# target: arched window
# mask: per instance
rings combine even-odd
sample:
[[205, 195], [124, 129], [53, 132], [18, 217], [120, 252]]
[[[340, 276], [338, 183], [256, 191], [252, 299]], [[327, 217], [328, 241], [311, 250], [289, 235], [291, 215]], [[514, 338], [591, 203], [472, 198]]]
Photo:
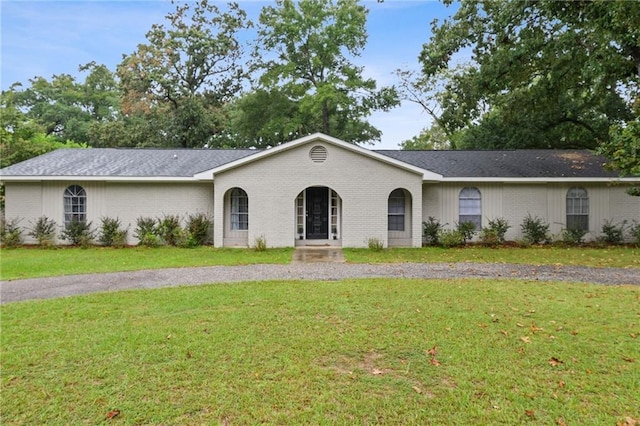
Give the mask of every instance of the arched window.
[[233, 188], [230, 195], [231, 202], [230, 205], [231, 230], [248, 230], [248, 197], [245, 191], [239, 188]]
[[405, 192], [401, 189], [397, 189], [392, 191], [388, 200], [388, 231], [405, 231]]
[[481, 193], [476, 187], [465, 187], [460, 191], [459, 198], [459, 223], [470, 222], [474, 223], [476, 231], [482, 229], [482, 212]]
[[63, 200], [64, 200], [64, 218], [65, 226], [72, 222], [86, 222], [86, 192], [80, 185], [72, 185], [65, 189]]
[[567, 192], [566, 201], [566, 223], [567, 229], [576, 229], [588, 231], [589, 225], [589, 200], [587, 191], [583, 188], [578, 187], [574, 187]]

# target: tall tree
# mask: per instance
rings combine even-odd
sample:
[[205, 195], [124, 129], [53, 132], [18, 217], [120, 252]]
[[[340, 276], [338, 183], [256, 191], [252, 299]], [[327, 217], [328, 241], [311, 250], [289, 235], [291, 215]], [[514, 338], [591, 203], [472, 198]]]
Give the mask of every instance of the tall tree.
[[[363, 78], [363, 68], [353, 64], [350, 59], [360, 55], [366, 44], [367, 36], [365, 25], [368, 11], [355, 0], [276, 0], [276, 6], [264, 7], [259, 17], [258, 41], [255, 53], [260, 59], [257, 66], [263, 72], [259, 79], [263, 92], [255, 97], [265, 99], [274, 98], [288, 106], [279, 111], [272, 111], [261, 118], [263, 128], [273, 128], [283, 132], [280, 143], [300, 135], [319, 131], [355, 143], [372, 142], [380, 139], [381, 132], [365, 120], [372, 111], [387, 110], [399, 104], [396, 90], [392, 87], [377, 89], [375, 80]], [[258, 133], [249, 136], [259, 139]], [[289, 120], [293, 125], [283, 126]]]
[[196, 3], [186, 3], [178, 4], [175, 11], [167, 15], [168, 26], [156, 23], [146, 35], [148, 43], [139, 45], [137, 51], [124, 57], [117, 70], [124, 90], [122, 111], [125, 115], [143, 117], [145, 121], [151, 124], [147, 145], [159, 145], [189, 147], [200, 147], [210, 143], [215, 135], [223, 131], [225, 126], [224, 107], [241, 89], [245, 72], [241, 64], [243, 49], [237, 38], [239, 31], [249, 25], [244, 11], [235, 3], [229, 3], [227, 11], [223, 12], [206, 0], [200, 0]]
[[459, 144], [463, 147], [486, 148], [592, 148], [609, 141], [609, 129], [612, 125], [633, 119], [631, 104], [637, 99], [640, 67], [640, 2], [593, 0], [562, 2], [548, 0], [534, 1], [489, 1], [463, 0], [452, 19], [432, 23], [433, 37], [423, 48], [420, 58], [425, 76], [433, 76], [450, 66], [461, 55], [470, 54], [472, 66], [449, 82], [443, 100], [443, 119], [453, 128], [463, 132]]
[[24, 131], [37, 127], [39, 131], [30, 134], [41, 132], [59, 141], [72, 140], [79, 143], [92, 145], [91, 123], [112, 121], [117, 115], [119, 100], [118, 86], [113, 74], [103, 65], [98, 65], [93, 62], [79, 67], [80, 72], [88, 73], [84, 82], [77, 81], [75, 77], [68, 74], [55, 75], [49, 80], [43, 77], [37, 77], [29, 80], [30, 85], [24, 89], [20, 83], [13, 84], [3, 95], [3, 114], [10, 114], [5, 119], [12, 117], [13, 122], [11, 126], [17, 135], [24, 135]]

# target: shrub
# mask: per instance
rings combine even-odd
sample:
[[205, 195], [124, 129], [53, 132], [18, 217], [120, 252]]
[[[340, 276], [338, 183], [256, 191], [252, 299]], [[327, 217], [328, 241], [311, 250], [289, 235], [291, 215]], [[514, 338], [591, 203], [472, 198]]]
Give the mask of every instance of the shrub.
[[212, 224], [212, 221], [209, 216], [199, 213], [200, 214], [188, 215], [186, 226], [187, 238], [187, 245], [191, 247], [206, 244], [209, 239], [209, 230]]
[[438, 221], [440, 220], [430, 216], [426, 222], [423, 222], [423, 235], [425, 244], [430, 245], [439, 245], [439, 234], [444, 226]]
[[366, 240], [367, 246], [370, 250], [376, 251], [380, 251], [384, 249], [384, 242], [383, 240], [379, 238], [371, 237]]
[[57, 224], [54, 220], [50, 219], [45, 216], [40, 216], [32, 226], [27, 234], [37, 240], [39, 245], [42, 247], [48, 247], [52, 246], [55, 242]]
[[171, 246], [176, 246], [181, 245], [184, 235], [180, 222], [180, 217], [176, 215], [166, 215], [162, 218], [158, 219], [157, 234], [165, 243]]
[[577, 228], [572, 229], [563, 229], [562, 234], [562, 241], [569, 245], [577, 245], [582, 243], [584, 237], [589, 231]]
[[611, 220], [605, 220], [602, 226], [602, 233], [603, 235], [598, 238], [598, 240], [607, 244], [619, 244], [623, 242], [624, 236], [624, 228], [626, 224], [626, 220], [619, 224], [613, 224]]
[[439, 234], [439, 240], [441, 245], [448, 248], [453, 247], [460, 246], [464, 244], [465, 240], [464, 235], [458, 229], [452, 230], [451, 228], [447, 230], [442, 230]]
[[472, 222], [466, 221], [468, 222], [463, 222], [459, 223], [456, 225], [457, 231], [461, 234], [463, 239], [463, 243], [465, 243], [473, 238], [473, 237], [475, 233], [476, 225]]
[[134, 236], [139, 240], [139, 245], [150, 247], [156, 247], [161, 244], [157, 234], [157, 230], [156, 223], [155, 219], [147, 217], [140, 217], [136, 219], [136, 228], [134, 232]]
[[640, 246], [640, 222], [638, 222], [634, 220], [632, 225], [629, 228], [631, 236], [634, 240], [635, 240], [636, 244]]
[[538, 244], [550, 242], [549, 229], [550, 225], [542, 219], [537, 217], [533, 217], [529, 214], [524, 219], [521, 225], [522, 232], [523, 232], [525, 241], [530, 244]]
[[482, 242], [487, 245], [492, 245], [503, 244], [505, 241], [505, 235], [507, 231], [511, 226], [509, 225], [507, 220], [503, 218], [498, 218], [488, 221], [488, 226], [483, 228], [480, 233], [480, 238]]
[[3, 246], [8, 248], [12, 247], [16, 247], [22, 243], [22, 230], [18, 223], [22, 220], [20, 218], [15, 218], [8, 220], [0, 217], [0, 242]]
[[91, 228], [92, 223], [77, 220], [73, 220], [67, 224], [61, 233], [61, 239], [69, 241], [72, 245], [86, 248], [93, 243], [95, 236], [95, 232]]
[[261, 236], [256, 237], [254, 241], [254, 247], [253, 245], [254, 250], [259, 252], [266, 251], [267, 247], [266, 237], [265, 239], [264, 235], [259, 235]]
[[124, 229], [121, 229], [121, 224], [120, 219], [105, 217], [101, 219], [101, 232], [99, 240], [101, 244], [107, 246], [124, 247], [126, 244], [128, 231]]

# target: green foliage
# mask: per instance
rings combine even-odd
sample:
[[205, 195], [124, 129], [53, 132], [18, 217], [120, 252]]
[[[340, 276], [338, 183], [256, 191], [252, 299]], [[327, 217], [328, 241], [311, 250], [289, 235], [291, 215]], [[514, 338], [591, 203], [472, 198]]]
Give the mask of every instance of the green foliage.
[[464, 222], [456, 224], [457, 231], [462, 235], [463, 239], [463, 243], [465, 243], [471, 240], [475, 234], [476, 225], [472, 222]]
[[483, 228], [480, 233], [480, 239], [484, 245], [497, 245], [505, 243], [505, 235], [508, 230], [511, 226], [509, 225], [507, 220], [503, 218], [496, 218], [488, 221], [488, 226]]
[[155, 219], [148, 217], [140, 217], [136, 219], [136, 228], [134, 231], [134, 235], [139, 241], [139, 245], [150, 247], [156, 247], [161, 244], [158, 235], [157, 224]]
[[423, 129], [419, 135], [400, 143], [400, 148], [403, 150], [444, 150], [452, 148], [450, 137], [435, 123], [432, 127]]
[[619, 244], [623, 242], [624, 238], [624, 229], [626, 224], [626, 220], [621, 223], [615, 224], [610, 220], [605, 220], [602, 226], [602, 234], [598, 239], [598, 240], [607, 244]]
[[181, 245], [181, 241], [184, 236], [180, 221], [180, 217], [176, 215], [165, 215], [157, 220], [156, 234], [168, 245], [173, 246]]
[[640, 245], [640, 222], [634, 220], [632, 224], [629, 228], [631, 238], [635, 240], [635, 242], [639, 247]]
[[69, 242], [71, 245], [78, 246], [85, 248], [89, 247], [93, 242], [95, 238], [95, 232], [91, 227], [93, 223], [76, 220], [72, 220], [71, 222], [67, 223], [61, 233], [60, 238]]
[[267, 243], [266, 239], [264, 235], [259, 235], [261, 236], [257, 236], [254, 240], [253, 249], [258, 252], [263, 252], [267, 250]]
[[40, 216], [32, 225], [28, 233], [28, 235], [32, 237], [38, 241], [38, 245], [42, 247], [51, 247], [55, 242], [57, 225], [55, 221], [45, 216]]
[[381, 238], [371, 237], [366, 239], [367, 246], [370, 250], [375, 251], [380, 251], [384, 249], [384, 242]]
[[147, 135], [147, 145], [163, 145], [185, 147], [195, 147], [212, 146], [215, 136], [225, 132], [227, 127], [224, 107], [241, 90], [245, 73], [242, 66], [243, 51], [237, 33], [248, 25], [245, 12], [234, 3], [230, 3], [227, 11], [222, 11], [215, 5], [205, 0], [194, 2], [177, 3], [175, 11], [167, 15], [167, 25], [155, 24], [146, 35], [147, 43], [138, 45], [137, 51], [125, 57], [116, 70], [124, 90], [122, 113], [135, 119], [130, 123], [143, 135], [146, 128], [153, 131]]
[[106, 246], [124, 247], [127, 242], [127, 235], [128, 231], [126, 229], [122, 229], [122, 224], [118, 218], [103, 217], [105, 218], [101, 218], [101, 231], [99, 239], [100, 243]]
[[439, 237], [440, 233], [444, 226], [435, 217], [429, 216], [427, 221], [423, 223], [423, 236], [425, 244], [430, 245], [440, 245]]
[[640, 36], [640, 3], [624, 1], [560, 2], [548, 0], [532, 2], [498, 2], [462, 0], [452, 18], [432, 23], [432, 38], [424, 46], [420, 56], [424, 82], [446, 71], [453, 73], [461, 52], [471, 52], [471, 64], [448, 80], [437, 101], [442, 109], [437, 123], [451, 133], [458, 133], [458, 147], [486, 149], [511, 148], [595, 148], [597, 143], [609, 141], [609, 127], [615, 123], [632, 119], [632, 105], [637, 102], [640, 61], [637, 41]]
[[190, 214], [187, 219], [185, 229], [187, 236], [187, 245], [192, 247], [203, 245], [209, 242], [211, 224], [212, 226], [212, 221], [210, 217], [202, 213]]
[[565, 244], [572, 245], [578, 245], [582, 243], [585, 235], [589, 232], [583, 229], [577, 228], [572, 228], [570, 229], [562, 229], [562, 240]]
[[[636, 119], [628, 122], [623, 125], [619, 124], [614, 125], [610, 130], [610, 140], [599, 145], [599, 152], [607, 157], [608, 160], [606, 166], [610, 169], [619, 171], [621, 176], [632, 175], [640, 175], [640, 118], [636, 116]], [[640, 187], [634, 186], [626, 191], [631, 195], [636, 196], [640, 196]], [[638, 105], [638, 111], [640, 111], [640, 105]]]
[[438, 238], [442, 246], [446, 248], [457, 247], [465, 244], [465, 236], [460, 230], [456, 229], [446, 229], [440, 231]]
[[521, 229], [524, 235], [525, 242], [529, 244], [540, 244], [549, 243], [551, 239], [549, 235], [549, 230], [550, 226], [543, 218], [533, 217], [529, 214], [522, 220]]
[[[254, 54], [257, 58], [255, 67], [263, 72], [259, 81], [266, 91], [260, 95], [266, 99], [278, 99], [278, 105], [285, 108], [270, 109], [269, 104], [262, 103], [262, 108], [268, 112], [257, 128], [264, 128], [284, 132], [280, 134], [280, 142], [290, 140], [301, 134], [321, 132], [355, 143], [376, 141], [380, 139], [381, 131], [364, 120], [374, 111], [385, 111], [399, 104], [396, 88], [388, 87], [377, 90], [375, 80], [362, 77], [363, 68], [352, 64], [349, 57], [359, 56], [366, 43], [366, 25], [367, 9], [355, 0], [303, 0], [295, 2], [291, 0], [277, 0], [275, 6], [264, 6], [259, 18], [258, 38]], [[249, 137], [258, 141], [260, 132], [252, 132]], [[249, 113], [254, 115], [260, 110], [254, 106]], [[260, 57], [264, 51], [271, 53], [265, 58]]]
[[23, 243], [22, 236], [22, 229], [19, 225], [21, 218], [5, 219], [4, 217], [0, 217], [0, 243], [3, 247], [8, 248], [16, 247]]

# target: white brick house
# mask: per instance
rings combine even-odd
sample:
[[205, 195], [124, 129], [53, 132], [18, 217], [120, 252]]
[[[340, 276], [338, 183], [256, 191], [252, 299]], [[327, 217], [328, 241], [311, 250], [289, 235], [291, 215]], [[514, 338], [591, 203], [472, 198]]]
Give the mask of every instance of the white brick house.
[[[83, 149], [58, 150], [0, 170], [0, 179], [6, 187], [5, 218], [22, 218], [27, 224], [44, 215], [62, 225], [75, 217], [98, 224], [102, 217], [117, 218], [132, 231], [139, 216], [158, 217], [167, 214], [182, 215], [204, 212], [214, 219], [212, 239], [215, 246], [249, 246], [261, 235], [271, 247], [306, 245], [366, 246], [368, 238], [378, 238], [388, 246], [421, 246], [423, 223], [430, 215], [449, 225], [468, 220], [485, 227], [490, 219], [501, 217], [510, 221], [509, 239], [521, 239], [520, 224], [528, 214], [542, 218], [551, 224], [551, 232], [557, 234], [569, 224], [587, 229], [592, 239], [598, 235], [604, 221], [640, 221], [640, 197], [631, 197], [624, 192], [628, 184], [640, 184], [640, 178], [620, 178], [602, 168], [603, 158], [584, 151], [371, 151], [322, 134], [315, 134], [266, 150]], [[137, 242], [130, 231], [129, 243]]]

